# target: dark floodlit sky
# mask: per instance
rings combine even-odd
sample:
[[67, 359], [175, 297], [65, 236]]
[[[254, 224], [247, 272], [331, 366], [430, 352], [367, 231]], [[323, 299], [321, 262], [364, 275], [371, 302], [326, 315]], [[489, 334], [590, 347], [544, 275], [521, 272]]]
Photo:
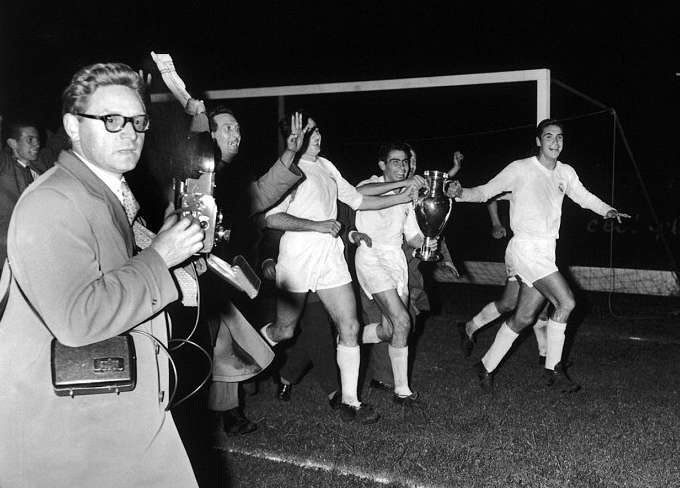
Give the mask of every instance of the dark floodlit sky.
[[669, 165], [676, 155], [666, 151], [661, 133], [674, 132], [680, 89], [677, 17], [661, 7], [619, 5], [612, 7], [592, 2], [586, 8], [562, 2], [507, 2], [514, 5], [501, 7], [482, 2], [411, 2], [410, 7], [397, 8], [403, 2], [212, 2], [193, 0], [176, 7], [161, 2], [50, 2], [50, 7], [36, 3], [2, 7], [1, 30], [0, 114], [27, 114], [54, 128], [58, 123], [59, 95], [72, 73], [80, 66], [102, 60], [120, 60], [139, 68], [149, 62], [148, 51], [171, 52], [192, 91], [240, 87], [453, 74], [523, 69], [550, 68], [553, 77], [616, 109], [638, 157], [666, 158]]

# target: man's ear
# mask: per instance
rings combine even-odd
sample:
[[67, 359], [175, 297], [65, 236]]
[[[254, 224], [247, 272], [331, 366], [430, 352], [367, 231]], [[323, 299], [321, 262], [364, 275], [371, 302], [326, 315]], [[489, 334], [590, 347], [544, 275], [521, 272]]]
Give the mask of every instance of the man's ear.
[[540, 147], [541, 143], [539, 136], [538, 138], [537, 136], [535, 140], [536, 142], [536, 146], [539, 147]]
[[380, 170], [384, 172], [386, 167], [385, 162], [383, 161], [379, 161], [378, 164], [378, 168], [379, 166]]
[[18, 143], [17, 143], [16, 139], [12, 138], [8, 138], [6, 141], [7, 145], [11, 148], [13, 152], [16, 151]]
[[79, 141], [79, 122], [77, 116], [69, 113], [63, 114], [63, 124], [66, 134], [68, 135], [72, 142]]

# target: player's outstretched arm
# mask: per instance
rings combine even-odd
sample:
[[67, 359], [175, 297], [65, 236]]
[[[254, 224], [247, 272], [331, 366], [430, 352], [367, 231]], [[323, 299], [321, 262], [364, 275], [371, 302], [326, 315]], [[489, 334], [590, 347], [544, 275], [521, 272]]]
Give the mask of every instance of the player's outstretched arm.
[[361, 184], [356, 188], [363, 196], [378, 196], [393, 190], [410, 187], [423, 188], [427, 188], [427, 182], [422, 176], [415, 175], [403, 180], [391, 182], [375, 183], [369, 183]]
[[192, 117], [190, 132], [204, 132], [209, 130], [209, 125], [204, 102], [194, 98], [188, 93], [185, 83], [178, 74], [174, 65], [172, 58], [169, 54], [158, 54], [152, 51], [151, 56], [153, 60], [156, 64], [166, 85], [170, 91], [182, 106], [187, 114]]

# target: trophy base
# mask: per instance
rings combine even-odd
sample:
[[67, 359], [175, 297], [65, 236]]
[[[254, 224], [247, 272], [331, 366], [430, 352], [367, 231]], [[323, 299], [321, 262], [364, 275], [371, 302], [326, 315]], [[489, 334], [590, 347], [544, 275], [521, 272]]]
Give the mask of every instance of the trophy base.
[[414, 251], [414, 256], [422, 261], [430, 262], [434, 262], [438, 261], [442, 259], [442, 254], [438, 250], [434, 249], [418, 249]]

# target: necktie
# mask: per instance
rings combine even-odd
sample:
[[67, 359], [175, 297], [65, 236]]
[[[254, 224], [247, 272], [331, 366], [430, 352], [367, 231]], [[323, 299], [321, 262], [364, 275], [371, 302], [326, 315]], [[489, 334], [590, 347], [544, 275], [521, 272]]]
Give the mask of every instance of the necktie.
[[121, 202], [124, 208], [126, 214], [131, 226], [138, 212], [140, 207], [133, 194], [130, 188], [124, 178], [123, 178], [121, 182], [121, 188], [120, 186], [121, 196]]
[[25, 185], [27, 186], [31, 184], [34, 180], [32, 172], [29, 166], [23, 166]]

